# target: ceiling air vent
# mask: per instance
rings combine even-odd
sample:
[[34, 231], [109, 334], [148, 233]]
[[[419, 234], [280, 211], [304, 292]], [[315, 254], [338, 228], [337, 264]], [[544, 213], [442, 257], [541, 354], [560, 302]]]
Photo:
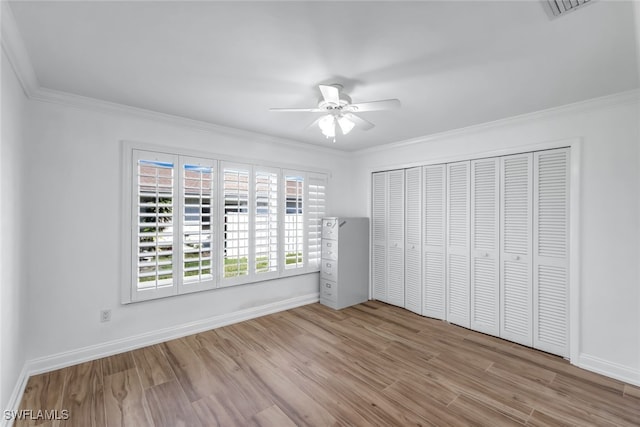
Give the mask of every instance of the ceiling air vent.
[[548, 10], [551, 14], [552, 17], [556, 17], [571, 12], [584, 6], [590, 3], [592, 0], [546, 0], [545, 2], [548, 6]]

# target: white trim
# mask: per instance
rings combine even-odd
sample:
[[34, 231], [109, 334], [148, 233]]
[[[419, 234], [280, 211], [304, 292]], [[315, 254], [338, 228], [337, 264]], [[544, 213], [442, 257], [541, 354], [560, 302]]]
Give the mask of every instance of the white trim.
[[373, 153], [391, 149], [405, 147], [417, 144], [450, 138], [459, 136], [470, 135], [486, 130], [512, 125], [529, 121], [542, 119], [551, 117], [555, 117], [561, 114], [567, 114], [637, 102], [640, 100], [640, 89], [633, 89], [631, 90], [589, 99], [572, 103], [514, 116], [499, 119], [487, 122], [418, 137], [352, 151], [350, 153], [357, 155]]
[[30, 59], [28, 51], [21, 36], [13, 13], [8, 1], [2, 1], [0, 6], [2, 9], [1, 14], [1, 45], [18, 80], [27, 97], [31, 98], [40, 87], [39, 83]]
[[581, 182], [581, 167], [582, 139], [576, 139], [570, 145], [569, 160], [570, 162], [569, 169], [569, 262], [569, 360], [573, 363], [578, 360], [581, 351], [580, 334], [581, 336], [580, 320], [581, 258], [580, 224], [581, 192], [580, 184]]
[[367, 173], [371, 173], [399, 169], [405, 169], [420, 166], [428, 166], [436, 164], [443, 164], [452, 163], [469, 160], [477, 160], [485, 158], [499, 157], [530, 152], [540, 151], [571, 146], [581, 139], [578, 137], [547, 141], [532, 144], [530, 143], [491, 150], [483, 150], [455, 155], [435, 157], [419, 161], [408, 162], [397, 164], [375, 166], [368, 168]]
[[309, 294], [295, 297], [212, 317], [154, 331], [73, 350], [29, 360], [26, 365], [29, 376], [70, 366], [80, 363], [132, 350], [178, 338], [244, 321], [309, 304], [319, 302], [319, 291]]
[[603, 359], [583, 353], [581, 353], [579, 357], [576, 366], [586, 370], [619, 380], [636, 386], [640, 386], [640, 369], [633, 369], [623, 365], [607, 361]]
[[219, 125], [214, 123], [156, 111], [97, 99], [46, 88], [40, 88], [27, 95], [34, 100], [63, 105], [77, 108], [133, 116], [197, 130], [266, 143], [281, 145], [287, 147], [332, 154], [344, 157], [350, 156], [350, 152], [334, 148], [287, 139], [242, 129]]
[[28, 362], [23, 365], [23, 366], [12, 393], [7, 403], [5, 408], [1, 408], [3, 412], [0, 415], [0, 427], [9, 427], [14, 424], [14, 420], [5, 420], [4, 411], [18, 411], [29, 377], [32, 375], [28, 370]]

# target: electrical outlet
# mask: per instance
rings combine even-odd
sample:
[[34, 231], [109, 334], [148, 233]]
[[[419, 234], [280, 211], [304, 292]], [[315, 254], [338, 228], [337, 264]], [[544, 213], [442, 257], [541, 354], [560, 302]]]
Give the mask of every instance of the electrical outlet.
[[111, 310], [109, 309], [105, 309], [107, 310], [101, 310], [100, 315], [100, 321], [103, 322], [109, 322], [111, 319]]

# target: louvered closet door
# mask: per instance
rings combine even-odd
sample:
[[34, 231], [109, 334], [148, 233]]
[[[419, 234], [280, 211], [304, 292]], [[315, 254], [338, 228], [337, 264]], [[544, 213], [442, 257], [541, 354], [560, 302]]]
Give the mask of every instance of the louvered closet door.
[[421, 241], [422, 205], [421, 201], [422, 191], [422, 168], [418, 167], [405, 170], [406, 195], [405, 208], [405, 308], [418, 314], [422, 314], [422, 292]]
[[386, 222], [387, 202], [387, 184], [388, 176], [386, 172], [381, 172], [372, 174], [372, 270], [373, 298], [380, 301], [387, 302], [387, 279], [386, 275], [387, 269], [387, 226]]
[[434, 165], [423, 167], [423, 261], [423, 315], [445, 320], [445, 247], [446, 225], [446, 165]]
[[569, 264], [568, 260], [569, 234], [569, 149], [559, 149], [534, 153], [534, 255], [533, 259], [534, 327], [534, 336], [533, 347], [562, 356], [568, 356], [568, 315], [569, 311], [568, 302]]
[[447, 321], [466, 327], [470, 326], [470, 245], [469, 239], [470, 223], [470, 161], [447, 164], [447, 303]]
[[494, 335], [499, 335], [499, 303], [500, 299], [499, 284], [499, 158], [486, 159], [471, 161], [471, 328], [478, 331]]
[[501, 255], [500, 259], [501, 273], [501, 300], [500, 337], [528, 346], [532, 346], [532, 184], [532, 165], [533, 153], [510, 156], [501, 158]]
[[387, 223], [387, 294], [387, 302], [391, 304], [403, 307], [405, 303], [404, 264], [404, 229], [405, 209], [404, 202], [405, 196], [404, 192], [405, 176], [404, 170], [388, 171]]

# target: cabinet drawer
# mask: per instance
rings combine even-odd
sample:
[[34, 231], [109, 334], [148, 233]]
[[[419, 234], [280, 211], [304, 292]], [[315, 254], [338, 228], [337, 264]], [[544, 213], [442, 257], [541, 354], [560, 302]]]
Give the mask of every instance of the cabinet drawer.
[[320, 297], [335, 302], [337, 299], [337, 286], [335, 282], [325, 280], [321, 280], [320, 285]]
[[337, 218], [332, 218], [330, 219], [323, 219], [322, 224], [322, 237], [330, 239], [337, 239], [338, 235], [338, 229]]
[[325, 279], [329, 279], [337, 282], [337, 271], [338, 273], [337, 265], [338, 261], [332, 260], [324, 260], [324, 258], [321, 262], [321, 278]]
[[322, 244], [322, 258], [330, 260], [337, 260], [338, 256], [338, 242], [326, 239], [323, 239]]

